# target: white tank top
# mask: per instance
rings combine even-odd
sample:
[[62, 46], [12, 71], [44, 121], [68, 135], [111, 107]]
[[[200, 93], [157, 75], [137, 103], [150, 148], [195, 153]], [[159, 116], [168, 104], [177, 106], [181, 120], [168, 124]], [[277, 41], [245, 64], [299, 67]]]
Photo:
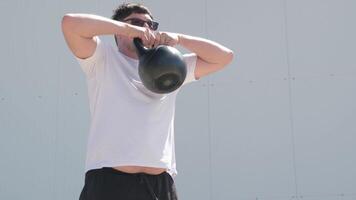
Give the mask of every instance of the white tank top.
[[[117, 50], [117, 48], [103, 42], [99, 37], [95, 37], [97, 42], [97, 46], [93, 55], [86, 59], [76, 58], [85, 74], [87, 82], [91, 119], [89, 134], [88, 138], [85, 171], [98, 168], [106, 167], [127, 166], [127, 165], [153, 167], [166, 168], [168, 173], [173, 177], [177, 175], [175, 155], [174, 130], [175, 103], [177, 94], [181, 88], [169, 94], [156, 94], [151, 92], [144, 87], [138, 75], [138, 60], [128, 57]], [[196, 80], [194, 75], [194, 71], [197, 58], [195, 53], [182, 55], [187, 64], [187, 77], [183, 85]]]

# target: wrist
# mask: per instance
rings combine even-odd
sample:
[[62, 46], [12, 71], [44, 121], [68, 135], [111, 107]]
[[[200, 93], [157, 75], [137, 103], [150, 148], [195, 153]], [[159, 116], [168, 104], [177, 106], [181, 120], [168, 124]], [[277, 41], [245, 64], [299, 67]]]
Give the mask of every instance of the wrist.
[[124, 31], [123, 32], [126, 37], [131, 37], [132, 33], [132, 28], [130, 24], [124, 23], [123, 22], [123, 27]]
[[124, 22], [118, 21], [115, 22], [117, 26], [116, 33], [118, 35], [127, 36], [125, 37], [130, 37], [132, 34], [132, 28], [130, 24]]
[[177, 45], [181, 45], [181, 40], [182, 34], [177, 34]]

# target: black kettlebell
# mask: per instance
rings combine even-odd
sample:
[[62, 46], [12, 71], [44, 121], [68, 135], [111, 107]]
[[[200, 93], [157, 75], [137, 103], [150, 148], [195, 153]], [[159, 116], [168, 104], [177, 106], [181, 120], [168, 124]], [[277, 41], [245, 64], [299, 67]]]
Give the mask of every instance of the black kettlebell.
[[138, 70], [139, 76], [144, 86], [149, 90], [155, 93], [163, 94], [164, 93], [169, 93], [175, 90], [180, 87], [183, 83], [186, 77], [187, 71], [186, 63], [184, 62], [182, 54], [176, 49], [170, 46], [160, 45], [155, 48], [147, 48], [142, 45], [142, 40], [139, 38], [135, 38], [133, 40], [139, 60], [139, 65]]

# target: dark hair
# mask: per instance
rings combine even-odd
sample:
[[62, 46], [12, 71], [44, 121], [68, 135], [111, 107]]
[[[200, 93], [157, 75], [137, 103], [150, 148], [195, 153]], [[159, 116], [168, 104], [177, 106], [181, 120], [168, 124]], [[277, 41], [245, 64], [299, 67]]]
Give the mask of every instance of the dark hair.
[[[139, 3], [124, 3], [120, 5], [114, 10], [113, 11], [114, 13], [111, 18], [114, 20], [119, 21], [121, 21], [133, 13], [148, 14], [153, 20], [153, 17], [151, 13], [148, 8]], [[116, 44], [117, 44], [117, 41], [116, 36], [114, 36]]]

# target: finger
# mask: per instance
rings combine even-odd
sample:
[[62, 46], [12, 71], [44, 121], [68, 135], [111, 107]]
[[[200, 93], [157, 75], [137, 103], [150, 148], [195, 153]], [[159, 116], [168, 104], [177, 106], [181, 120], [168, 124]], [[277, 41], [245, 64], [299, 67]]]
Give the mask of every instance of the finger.
[[141, 39], [142, 44], [144, 44], [144, 42], [148, 39], [144, 29], [140, 29], [140, 27], [138, 28], [136, 28], [136, 33], [135, 33], [133, 38], [137, 37]]
[[169, 45], [171, 41], [172, 40], [168, 37], [166, 37], [165, 41], [165, 45], [169, 46]]
[[150, 30], [149, 33], [150, 31], [150, 36], [149, 47], [153, 47], [155, 42], [156, 36], [154, 32]]
[[151, 40], [151, 36], [147, 28], [145, 31], [145, 41], [143, 43], [144, 46], [148, 47], [149, 45], [149, 41]]
[[137, 35], [138, 36], [134, 36], [140, 38], [141, 40], [141, 42], [144, 46], [146, 39], [147, 41], [147, 37], [144, 31], [140, 31]]
[[169, 46], [172, 46], [173, 47], [177, 45], [177, 44], [173, 39], [171, 42], [170, 40]]
[[169, 41], [167, 45], [170, 46], [174, 47], [173, 46], [175, 45], [173, 40]]
[[160, 42], [159, 43], [163, 45], [165, 45], [166, 40], [167, 36], [166, 38], [167, 35], [164, 33], [162, 33], [160, 37]]
[[151, 36], [150, 32], [146, 27], [145, 30], [145, 34], [147, 38], [147, 39], [144, 44], [145, 47], [150, 47], [151, 40]]
[[148, 39], [148, 37], [144, 32], [141, 37], [142, 43], [143, 44], [147, 43]]
[[155, 41], [153, 46], [156, 47], [159, 45], [160, 41], [160, 33], [159, 32], [155, 32], [155, 37], [156, 35]]
[[167, 40], [166, 44], [167, 42], [167, 46], [173, 46], [173, 44], [172, 40]]

